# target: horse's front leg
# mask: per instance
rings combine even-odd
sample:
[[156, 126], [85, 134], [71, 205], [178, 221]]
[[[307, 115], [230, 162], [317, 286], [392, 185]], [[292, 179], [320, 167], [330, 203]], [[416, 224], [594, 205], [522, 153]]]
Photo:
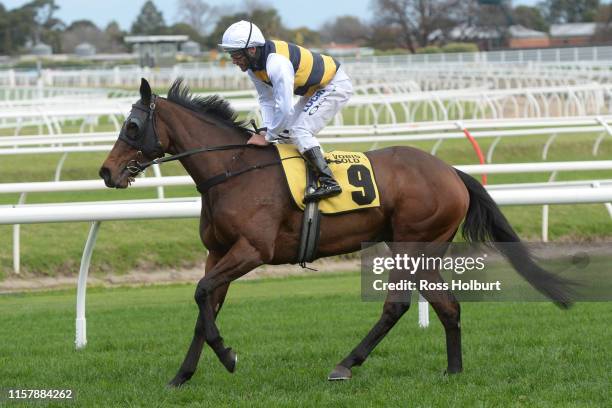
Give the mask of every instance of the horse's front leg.
[[[182, 364], [177, 374], [169, 384], [172, 386], [180, 386], [191, 378], [195, 371], [202, 352], [205, 341], [203, 330], [203, 320], [198, 316], [196, 323], [196, 327], [192, 341]], [[229, 288], [229, 284], [217, 288], [213, 294], [212, 300], [215, 305], [216, 313], [218, 313]], [[209, 273], [216, 264], [221, 258], [223, 254], [218, 254], [212, 251], [209, 251], [205, 267], [205, 274]]]
[[220, 258], [198, 283], [194, 297], [199, 309], [198, 317], [192, 342], [184, 362], [176, 376], [168, 385], [179, 386], [191, 378], [194, 372], [201, 353], [204, 341], [208, 343], [228, 371], [233, 372], [237, 361], [236, 355], [230, 348], [226, 348], [215, 322], [215, 316], [223, 300], [219, 298], [219, 293], [233, 281], [263, 263], [260, 254], [244, 237], [238, 241], [224, 256]]

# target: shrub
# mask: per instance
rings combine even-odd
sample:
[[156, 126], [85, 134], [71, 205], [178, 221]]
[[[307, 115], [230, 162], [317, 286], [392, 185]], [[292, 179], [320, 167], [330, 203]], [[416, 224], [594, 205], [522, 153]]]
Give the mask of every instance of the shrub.
[[478, 46], [473, 43], [448, 43], [442, 47], [442, 52], [449, 53], [474, 52], [478, 52], [479, 50]]
[[427, 47], [418, 48], [416, 51], [417, 54], [428, 54], [441, 53], [442, 51], [442, 49], [440, 47], [436, 46], [425, 46]]

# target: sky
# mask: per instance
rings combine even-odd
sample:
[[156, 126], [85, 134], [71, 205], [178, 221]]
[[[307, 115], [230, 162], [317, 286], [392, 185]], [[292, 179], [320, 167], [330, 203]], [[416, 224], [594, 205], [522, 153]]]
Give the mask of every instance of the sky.
[[[372, 18], [371, 0], [310, 0], [306, 2], [285, 0], [263, 0], [262, 3], [271, 5], [278, 10], [284, 24], [289, 28], [295, 28], [301, 26], [306, 26], [312, 29], [317, 29], [324, 23], [341, 15], [355, 15], [366, 21]], [[128, 30], [135, 19], [146, 0], [107, 0], [97, 1], [75, 0], [56, 0], [56, 4], [60, 7], [56, 15], [63, 21], [68, 24], [76, 20], [87, 19], [92, 21], [102, 29], [109, 23], [114, 20], [118, 22], [122, 29]], [[176, 23], [177, 1], [171, 0], [153, 0], [158, 9], [162, 11], [166, 24]], [[244, 4], [242, 0], [205, 0], [209, 5], [224, 6], [232, 5], [235, 12], [241, 11]], [[7, 10], [18, 7], [32, 0], [0, 0]], [[535, 5], [538, 0], [515, 0], [513, 5]]]

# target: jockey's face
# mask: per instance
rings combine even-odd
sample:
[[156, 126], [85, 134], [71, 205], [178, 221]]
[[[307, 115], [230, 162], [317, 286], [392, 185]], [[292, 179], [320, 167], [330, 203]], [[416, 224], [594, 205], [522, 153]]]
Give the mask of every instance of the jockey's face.
[[[249, 67], [249, 60], [245, 54], [245, 50], [238, 50], [236, 51], [230, 52], [230, 56], [233, 64], [239, 67], [241, 71], [246, 72]], [[255, 47], [251, 47], [246, 50], [246, 53], [252, 57], [254, 56], [256, 51]]]

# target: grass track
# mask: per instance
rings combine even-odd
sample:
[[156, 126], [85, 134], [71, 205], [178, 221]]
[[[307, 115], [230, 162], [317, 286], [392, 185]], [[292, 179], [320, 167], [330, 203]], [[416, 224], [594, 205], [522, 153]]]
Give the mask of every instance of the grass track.
[[565, 313], [547, 303], [462, 303], [462, 317], [465, 373], [451, 377], [441, 375], [446, 363], [443, 331], [436, 319], [428, 330], [418, 330], [413, 307], [361, 368], [354, 369], [354, 379], [341, 384], [324, 381], [330, 369], [361, 339], [380, 313], [380, 304], [359, 301], [359, 277], [355, 274], [336, 275], [240, 282], [233, 285], [218, 323], [227, 343], [238, 352], [240, 359], [236, 374], [228, 374], [207, 348], [197, 373], [187, 386], [179, 390], [168, 390], [163, 385], [173, 376], [188, 346], [196, 313], [191, 286], [95, 289], [88, 294], [88, 347], [77, 353], [73, 348], [75, 295], [72, 291], [0, 296], [0, 388], [70, 388], [76, 391], [78, 406], [199, 406], [451, 406], [607, 406], [611, 398], [611, 341], [609, 321], [612, 303], [582, 303]]

